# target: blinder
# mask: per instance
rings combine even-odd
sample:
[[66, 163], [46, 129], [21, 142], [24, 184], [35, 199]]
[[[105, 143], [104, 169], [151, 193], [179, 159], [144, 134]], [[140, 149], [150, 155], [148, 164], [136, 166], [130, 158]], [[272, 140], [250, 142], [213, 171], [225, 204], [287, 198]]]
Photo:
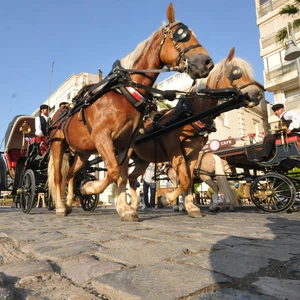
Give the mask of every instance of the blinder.
[[242, 72], [241, 68], [240, 68], [236, 66], [235, 66], [231, 69], [230, 74], [229, 76], [232, 81], [236, 80], [242, 77]]
[[189, 30], [187, 26], [183, 24], [181, 24], [176, 30], [173, 35], [173, 38], [175, 42], [179, 42], [185, 39], [189, 34]]

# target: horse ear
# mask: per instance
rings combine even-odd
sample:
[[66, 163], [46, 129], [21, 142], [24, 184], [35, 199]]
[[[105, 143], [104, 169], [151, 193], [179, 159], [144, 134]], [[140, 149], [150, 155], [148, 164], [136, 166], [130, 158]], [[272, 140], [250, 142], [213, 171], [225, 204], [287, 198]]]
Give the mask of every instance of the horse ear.
[[233, 47], [230, 51], [228, 56], [226, 60], [228, 62], [229, 62], [233, 59], [235, 52], [235, 47]]
[[171, 1], [167, 9], [167, 16], [169, 23], [170, 24], [174, 22], [175, 22], [174, 10], [172, 2]]

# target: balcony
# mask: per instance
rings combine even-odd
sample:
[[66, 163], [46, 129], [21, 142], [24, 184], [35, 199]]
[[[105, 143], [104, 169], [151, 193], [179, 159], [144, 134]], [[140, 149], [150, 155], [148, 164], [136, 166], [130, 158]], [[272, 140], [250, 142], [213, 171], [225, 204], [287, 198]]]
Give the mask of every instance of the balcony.
[[257, 11], [258, 11], [258, 17], [260, 18], [268, 14], [269, 13], [285, 4], [287, 4], [287, 0], [269, 0], [259, 7]]
[[269, 69], [265, 70], [265, 78], [266, 82], [268, 82], [276, 79], [290, 73], [295, 70], [297, 70], [297, 66], [295, 61], [290, 61], [292, 62], [281, 64], [281, 65], [274, 68]]

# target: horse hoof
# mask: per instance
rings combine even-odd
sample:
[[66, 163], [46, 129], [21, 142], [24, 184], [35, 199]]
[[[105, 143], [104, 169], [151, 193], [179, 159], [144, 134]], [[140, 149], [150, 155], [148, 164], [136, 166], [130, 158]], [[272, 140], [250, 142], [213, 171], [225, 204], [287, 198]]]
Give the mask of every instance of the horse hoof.
[[67, 216], [66, 211], [60, 211], [56, 210], [56, 216], [66, 216], [66, 214]]
[[233, 208], [229, 208], [228, 211], [231, 212], [235, 212], [235, 209]]
[[66, 210], [66, 214], [68, 214], [66, 215], [71, 214], [72, 210], [72, 207], [67, 207]]
[[193, 211], [189, 211], [188, 214], [190, 217], [194, 218], [198, 218], [202, 217], [201, 211], [199, 210], [191, 210]]
[[122, 221], [131, 222], [139, 222], [140, 220], [137, 214], [136, 213], [132, 214], [126, 213], [128, 214], [123, 215], [121, 219]]
[[157, 201], [158, 208], [163, 208], [168, 205], [168, 203], [165, 197], [163, 196], [161, 196], [157, 198], [158, 203]]

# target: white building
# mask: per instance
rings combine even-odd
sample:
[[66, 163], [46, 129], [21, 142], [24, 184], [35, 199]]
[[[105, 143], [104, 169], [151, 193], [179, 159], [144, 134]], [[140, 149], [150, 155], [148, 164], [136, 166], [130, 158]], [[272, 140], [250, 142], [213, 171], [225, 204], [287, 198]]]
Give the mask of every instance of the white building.
[[[291, 61], [285, 61], [284, 58], [286, 49], [285, 44], [276, 42], [276, 36], [279, 30], [287, 26], [289, 22], [293, 21], [291, 16], [284, 15], [280, 15], [279, 12], [282, 7], [290, 3], [296, 2], [292, 0], [255, 0], [257, 20], [257, 24], [259, 28], [260, 36], [260, 54], [263, 60], [264, 66], [264, 85], [267, 91], [274, 93], [274, 103], [284, 103], [287, 110], [300, 108], [300, 86], [299, 67], [297, 67], [297, 60]], [[277, 122], [278, 118], [269, 109], [269, 123]], [[299, 43], [300, 35], [299, 31], [295, 30], [295, 38], [298, 44]]]

